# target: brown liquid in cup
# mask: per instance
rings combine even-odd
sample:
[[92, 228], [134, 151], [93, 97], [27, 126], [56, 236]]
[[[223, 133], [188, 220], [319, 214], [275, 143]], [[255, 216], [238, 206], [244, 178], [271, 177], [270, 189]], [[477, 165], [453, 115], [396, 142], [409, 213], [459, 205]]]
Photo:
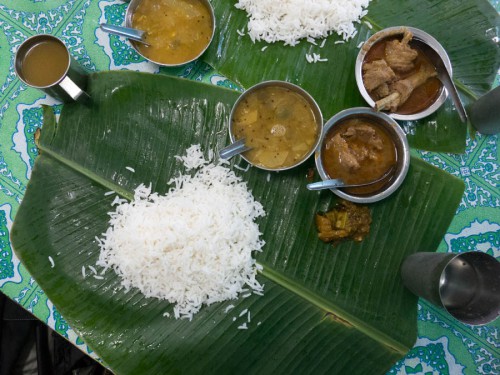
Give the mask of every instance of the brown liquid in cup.
[[69, 58], [68, 53], [65, 47], [56, 41], [48, 40], [33, 45], [26, 54], [22, 63], [22, 77], [29, 85], [41, 87], [49, 86], [59, 81], [65, 74], [69, 64]]

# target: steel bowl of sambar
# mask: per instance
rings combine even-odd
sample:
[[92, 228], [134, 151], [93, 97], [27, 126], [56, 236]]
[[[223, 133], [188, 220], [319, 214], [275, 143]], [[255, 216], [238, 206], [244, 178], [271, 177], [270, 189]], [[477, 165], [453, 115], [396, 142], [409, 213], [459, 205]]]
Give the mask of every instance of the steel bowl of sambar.
[[431, 48], [435, 50], [441, 58], [449, 73], [452, 77], [452, 66], [446, 51], [436, 39], [424, 31], [413, 27], [397, 26], [384, 29], [374, 34], [363, 44], [358, 54], [355, 66], [355, 75], [358, 88], [361, 94], [370, 107], [383, 111], [395, 119], [411, 121], [420, 119], [428, 116], [435, 112], [446, 100], [448, 93], [437, 76], [437, 71], [430, 58], [425, 51]]
[[125, 27], [132, 28], [145, 31], [145, 44], [130, 39], [131, 46], [144, 58], [161, 66], [170, 67], [182, 66], [199, 58], [206, 50], [212, 41], [216, 26], [213, 8], [209, 0], [132, 0], [128, 6], [125, 17]]
[[323, 118], [320, 108], [312, 96], [300, 86], [285, 81], [275, 80], [261, 82], [249, 88], [238, 98], [233, 107], [230, 115], [229, 134], [232, 143], [244, 141], [247, 150], [240, 154], [243, 159], [254, 166], [269, 171], [281, 171], [293, 168], [301, 164], [312, 155], [319, 144], [323, 126]]
[[378, 182], [367, 186], [331, 189], [334, 194], [346, 200], [356, 203], [371, 203], [379, 201], [391, 195], [400, 187], [408, 172], [410, 161], [410, 151], [406, 135], [394, 119], [385, 114], [366, 107], [357, 107], [344, 110], [336, 114], [325, 123], [320, 143], [315, 154], [315, 161], [318, 172], [322, 180], [341, 179], [347, 184], [363, 184], [378, 180]]

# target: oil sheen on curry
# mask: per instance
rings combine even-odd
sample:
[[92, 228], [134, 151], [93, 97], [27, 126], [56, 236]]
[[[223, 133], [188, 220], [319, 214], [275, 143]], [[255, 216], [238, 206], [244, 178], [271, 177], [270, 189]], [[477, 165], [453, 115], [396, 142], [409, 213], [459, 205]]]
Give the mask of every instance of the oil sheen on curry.
[[[330, 129], [326, 136], [322, 146], [322, 159], [325, 170], [330, 178], [339, 178], [350, 184], [358, 184], [370, 182], [379, 178], [395, 167], [397, 160], [397, 153], [395, 145], [389, 133], [373, 119], [359, 117], [345, 119]], [[394, 174], [390, 172], [387, 177], [375, 184], [361, 187], [342, 189], [350, 194], [361, 195], [367, 195], [375, 193], [384, 188], [391, 180]]]
[[205, 3], [200, 0], [143, 0], [138, 6], [134, 13], [132, 20], [132, 27], [145, 31], [145, 41], [148, 45], [140, 43], [135, 43], [136, 48], [146, 57], [155, 62], [168, 65], [181, 64], [192, 60], [201, 54], [210, 42], [214, 25], [212, 24], [211, 13]]
[[408, 29], [404, 29], [404, 34], [389, 36], [374, 44], [366, 54], [363, 65], [363, 82], [371, 98], [376, 102], [375, 106], [377, 110], [384, 110], [403, 115], [409, 115], [423, 111], [435, 102], [441, 91], [442, 85], [437, 76], [436, 69], [429, 59], [412, 39], [413, 35]]
[[252, 149], [245, 152], [244, 156], [253, 164], [270, 169], [279, 169], [289, 167], [299, 163], [309, 154], [316, 144], [319, 134], [317, 123], [311, 105], [302, 95], [285, 87], [273, 86], [266, 86], [250, 92], [240, 101], [235, 109], [232, 119], [232, 132], [237, 140], [245, 138], [245, 144]]

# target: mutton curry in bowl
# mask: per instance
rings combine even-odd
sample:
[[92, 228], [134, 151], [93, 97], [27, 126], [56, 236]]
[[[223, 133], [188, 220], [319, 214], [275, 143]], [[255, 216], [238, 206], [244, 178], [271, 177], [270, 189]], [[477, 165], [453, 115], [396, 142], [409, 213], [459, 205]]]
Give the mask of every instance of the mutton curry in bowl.
[[345, 110], [340, 112], [327, 121], [324, 127], [320, 144], [316, 150], [315, 159], [317, 170], [322, 180], [341, 179], [347, 184], [365, 184], [374, 181], [378, 182], [364, 186], [346, 188], [330, 189], [334, 194], [346, 200], [357, 203], [371, 203], [384, 199], [396, 191], [405, 178], [408, 171], [410, 159], [409, 145], [405, 134], [396, 121], [387, 115], [370, 108], [359, 107]]
[[358, 87], [362, 95], [369, 105], [377, 110], [386, 112], [392, 117], [399, 120], [417, 120], [425, 117], [436, 111], [444, 102], [448, 95], [443, 85], [437, 76], [437, 70], [425, 52], [429, 48], [433, 48], [440, 56], [451, 75], [451, 63], [446, 52], [436, 39], [422, 30], [410, 27], [391, 27], [376, 33], [365, 42], [358, 54], [355, 67], [355, 74]]

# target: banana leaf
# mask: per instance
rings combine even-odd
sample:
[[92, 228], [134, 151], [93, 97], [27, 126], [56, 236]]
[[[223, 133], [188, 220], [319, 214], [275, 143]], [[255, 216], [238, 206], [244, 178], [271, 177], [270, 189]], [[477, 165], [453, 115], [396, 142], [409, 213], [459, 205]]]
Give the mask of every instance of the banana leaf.
[[[235, 8], [235, 0], [213, 0], [213, 4], [219, 29], [204, 59], [224, 75], [246, 88], [263, 80], [278, 79], [289, 81], [300, 85], [316, 99], [326, 120], [342, 109], [367, 105], [360, 94], [355, 81], [354, 68], [360, 44], [375, 32], [387, 27], [405, 25], [419, 28], [434, 36], [448, 52], [453, 68], [453, 76], [463, 100], [467, 104], [490, 89], [500, 65], [500, 50], [493, 37], [498, 37], [500, 18], [495, 9], [485, 0], [420, 0], [402, 0], [390, 1], [372, 0], [368, 8], [368, 15], [362, 19], [372, 25], [372, 29], [364, 22], [358, 25], [359, 33], [346, 44], [333, 44], [340, 39], [336, 34], [329, 36], [323, 49], [304, 41], [294, 47], [284, 46], [281, 42], [270, 44], [263, 42], [253, 43], [248, 35], [240, 36], [236, 30], [246, 30], [247, 19], [246, 12]], [[448, 99], [442, 107], [432, 115], [418, 121], [406, 121], [401, 123], [407, 134], [410, 145], [416, 148], [441, 152], [464, 153], [468, 125], [461, 123], [452, 101]], [[321, 54], [328, 62], [308, 63], [305, 58], [307, 54]]]
[[[38, 142], [39, 151], [27, 190], [12, 227], [11, 238], [15, 252], [71, 326], [116, 374], [319, 373], [383, 374], [412, 347], [416, 339], [416, 297], [403, 287], [399, 273], [400, 264], [407, 255], [417, 251], [435, 251], [453, 217], [464, 190], [462, 181], [414, 157], [407, 178], [399, 190], [388, 198], [371, 206], [373, 221], [370, 235], [362, 243], [346, 242], [334, 247], [319, 241], [314, 223], [315, 212], [328, 210], [336, 203], [332, 192], [311, 192], [306, 189], [306, 172], [315, 165], [312, 159], [297, 169], [273, 174], [254, 168], [244, 172], [237, 170], [268, 213], [259, 223], [266, 246], [255, 258], [264, 267], [258, 278], [265, 286], [264, 296], [255, 295], [205, 307], [190, 321], [164, 317], [163, 313], [173, 308], [164, 301], [146, 298], [135, 289], [127, 291], [120, 288], [120, 279], [110, 270], [102, 280], [82, 275], [82, 266], [94, 265], [100, 252], [95, 238], [107, 229], [112, 197], [104, 194], [111, 189], [130, 200], [134, 188], [141, 183], [151, 183], [154, 191], [166, 193], [170, 177], [184, 170], [174, 155], [181, 155], [191, 144], [200, 143], [206, 152], [218, 150], [228, 142], [227, 128], [229, 111], [239, 94], [232, 90], [167, 76], [130, 72], [106, 72], [91, 74], [89, 90], [96, 103], [89, 108], [75, 104], [65, 105], [57, 123], [50, 108], [44, 108], [44, 122]], [[245, 309], [251, 310], [251, 321], [239, 314]], [[249, 330], [237, 329], [244, 322], [248, 323]], [[229, 304], [236, 307], [226, 314]], [[239, 157], [232, 163], [243, 163]]]

